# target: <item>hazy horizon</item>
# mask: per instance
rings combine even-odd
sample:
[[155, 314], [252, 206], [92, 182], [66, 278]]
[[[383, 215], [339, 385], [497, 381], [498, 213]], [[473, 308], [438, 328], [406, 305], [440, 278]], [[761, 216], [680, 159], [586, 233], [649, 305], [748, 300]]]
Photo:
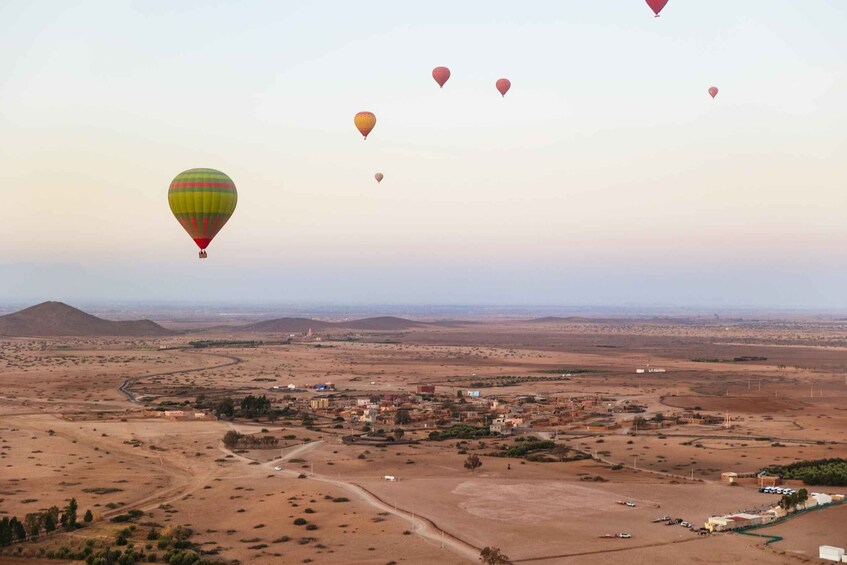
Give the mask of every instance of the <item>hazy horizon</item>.
[[[533, 305], [681, 308], [800, 309], [836, 311], [847, 309], [845, 198], [847, 3], [822, 0], [671, 2], [657, 19], [641, 0], [616, 4], [539, 2], [524, 11], [507, 2], [401, 4], [395, 3], [296, 5], [273, 3], [137, 2], [122, 1], [73, 4], [6, 1], [0, 8], [7, 29], [0, 39], [0, 174], [6, 206], [0, 229], [0, 303], [158, 301]], [[193, 167], [216, 167], [231, 176], [239, 191], [238, 208], [203, 260], [167, 208], [167, 185], [178, 172]], [[372, 110], [379, 120], [364, 143], [351, 122], [359, 110]], [[438, 64], [451, 67], [452, 79], [440, 90], [429, 74]], [[505, 100], [494, 90], [494, 80], [506, 76], [513, 84]], [[715, 101], [706, 92], [713, 84], [721, 89]], [[372, 178], [377, 170], [386, 176], [378, 186]]]

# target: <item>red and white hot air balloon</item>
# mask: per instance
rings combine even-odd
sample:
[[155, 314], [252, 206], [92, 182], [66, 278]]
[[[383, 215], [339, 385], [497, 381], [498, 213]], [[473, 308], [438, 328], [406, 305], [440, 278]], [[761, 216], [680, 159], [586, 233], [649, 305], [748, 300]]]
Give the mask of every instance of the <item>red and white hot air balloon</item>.
[[511, 82], [505, 78], [501, 78], [496, 81], [496, 87], [503, 97], [505, 97], [505, 95], [509, 90], [511, 86]]
[[662, 10], [668, 2], [668, 0], [646, 0], [646, 2], [650, 8], [654, 11], [655, 17], [659, 17], [659, 15]]
[[439, 85], [442, 88], [447, 81], [451, 75], [449, 68], [440, 66], [433, 69], [432, 74], [433, 78]]
[[713, 99], [716, 97], [719, 91], [720, 90], [716, 87], [713, 86], [708, 89], [708, 91], [709, 93]]
[[379, 172], [378, 172], [374, 175], [376, 180], [379, 184], [383, 179], [384, 177], [383, 173]]

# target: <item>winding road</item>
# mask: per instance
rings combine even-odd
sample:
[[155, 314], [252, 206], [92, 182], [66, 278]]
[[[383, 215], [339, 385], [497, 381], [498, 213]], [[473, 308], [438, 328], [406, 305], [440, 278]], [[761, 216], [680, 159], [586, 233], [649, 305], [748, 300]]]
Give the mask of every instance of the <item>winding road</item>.
[[[137, 403], [139, 402], [135, 394], [130, 391], [130, 387], [140, 380], [155, 377], [183, 374], [215, 369], [236, 365], [242, 362], [241, 358], [233, 356], [203, 351], [203, 355], [206, 355], [229, 359], [228, 362], [215, 365], [205, 366], [189, 369], [178, 370], [149, 374], [126, 378], [117, 389], [122, 394], [132, 403]], [[194, 351], [202, 351], [191, 348], [182, 348], [178, 350], [182, 353], [188, 353]]]

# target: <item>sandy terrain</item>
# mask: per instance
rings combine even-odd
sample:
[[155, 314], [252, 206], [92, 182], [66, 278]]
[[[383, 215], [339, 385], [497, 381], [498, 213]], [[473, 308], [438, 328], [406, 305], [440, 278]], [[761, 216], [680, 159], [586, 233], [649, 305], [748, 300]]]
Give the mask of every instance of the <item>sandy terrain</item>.
[[[482, 546], [499, 546], [515, 563], [605, 563], [624, 558], [635, 563], [784, 563], [815, 554], [818, 543], [844, 544], [844, 531], [825, 532], [825, 525], [844, 521], [827, 517], [844, 509], [816, 511], [773, 528], [787, 539], [765, 550], [754, 539], [730, 534], [700, 536], [685, 529], [651, 522], [665, 513], [700, 525], [711, 515], [765, 507], [776, 498], [759, 493], [749, 482], [733, 488], [719, 482], [721, 471], [751, 472], [773, 463], [847, 455], [847, 348], [842, 347], [842, 325], [827, 323], [695, 325], [663, 322], [583, 321], [426, 326], [386, 332], [343, 329], [319, 341], [252, 347], [186, 348], [191, 339], [279, 340], [281, 335], [221, 332], [154, 338], [15, 338], [0, 342], [0, 504], [4, 516], [19, 516], [65, 503], [71, 496], [96, 514], [92, 527], [3, 550], [23, 553], [36, 563], [38, 551], [90, 538], [109, 540], [120, 526], [107, 520], [134, 508], [144, 511], [135, 545], [143, 546], [148, 523], [189, 525], [195, 533], [191, 541], [218, 560], [248, 563], [459, 563], [474, 562]], [[425, 441], [386, 446], [347, 445], [340, 438], [352, 430], [349, 421], [336, 426], [333, 412], [315, 412], [318, 428], [307, 431], [298, 418], [271, 422], [181, 421], [155, 417], [154, 406], [177, 409], [198, 399], [266, 394], [277, 405], [313, 397], [315, 393], [274, 391], [270, 387], [334, 382], [337, 394], [360, 398], [414, 391], [418, 384], [435, 384], [446, 399], [476, 387], [486, 396], [539, 395], [565, 410], [569, 397], [609, 398], [609, 406], [643, 405], [645, 417], [691, 410], [720, 418], [718, 425], [676, 425], [633, 431], [624, 412], [610, 416], [623, 424], [615, 429], [589, 429], [577, 421], [528, 431], [598, 460], [546, 463], [489, 456], [502, 447], [518, 445], [514, 438], [426, 442], [430, 428], [407, 426], [405, 438]], [[228, 430], [275, 436], [280, 443], [272, 450], [226, 450], [221, 440]], [[463, 467], [468, 452], [480, 455], [483, 467], [472, 473]], [[692, 359], [731, 359], [738, 356], [766, 357], [752, 362], [697, 362]], [[635, 375], [635, 367], [661, 366], [666, 372]], [[601, 534], [632, 533], [632, 539], [602, 539]], [[534, 377], [523, 381], [502, 380], [516, 375]], [[634, 509], [617, 503], [635, 501]]]

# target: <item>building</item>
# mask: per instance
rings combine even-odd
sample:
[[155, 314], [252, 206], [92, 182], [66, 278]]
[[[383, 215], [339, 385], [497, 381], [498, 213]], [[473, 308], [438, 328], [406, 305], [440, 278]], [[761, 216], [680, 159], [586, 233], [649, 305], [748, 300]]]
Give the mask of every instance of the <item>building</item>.
[[418, 385], [416, 388], [416, 392], [419, 394], [435, 394], [435, 386], [433, 385]]
[[773, 487], [778, 486], [782, 484], [782, 478], [778, 476], [759, 475], [758, 478], [758, 485], [760, 488], [769, 487]]
[[721, 474], [721, 481], [730, 485], [736, 483], [738, 478], [738, 473], [732, 472], [725, 472]]
[[810, 498], [815, 499], [819, 505], [831, 504], [833, 501], [833, 497], [827, 494], [821, 493], [811, 493]]
[[717, 517], [710, 517], [706, 523], [705, 528], [713, 532], [727, 531], [762, 524], [764, 519], [761, 515], [743, 513]]
[[838, 562], [842, 562], [845, 554], [845, 549], [832, 546], [823, 545], [819, 547], [819, 558], [821, 559]]
[[512, 430], [512, 423], [506, 420], [506, 418], [497, 418], [490, 424], [489, 429], [491, 433], [497, 433], [503, 435], [510, 435]]
[[468, 397], [475, 398], [479, 398], [480, 396], [480, 391], [478, 390], [468, 390], [466, 394]]
[[317, 397], [319, 398], [314, 398], [310, 400], [310, 408], [313, 410], [328, 409], [329, 405], [329, 399], [325, 397]]

